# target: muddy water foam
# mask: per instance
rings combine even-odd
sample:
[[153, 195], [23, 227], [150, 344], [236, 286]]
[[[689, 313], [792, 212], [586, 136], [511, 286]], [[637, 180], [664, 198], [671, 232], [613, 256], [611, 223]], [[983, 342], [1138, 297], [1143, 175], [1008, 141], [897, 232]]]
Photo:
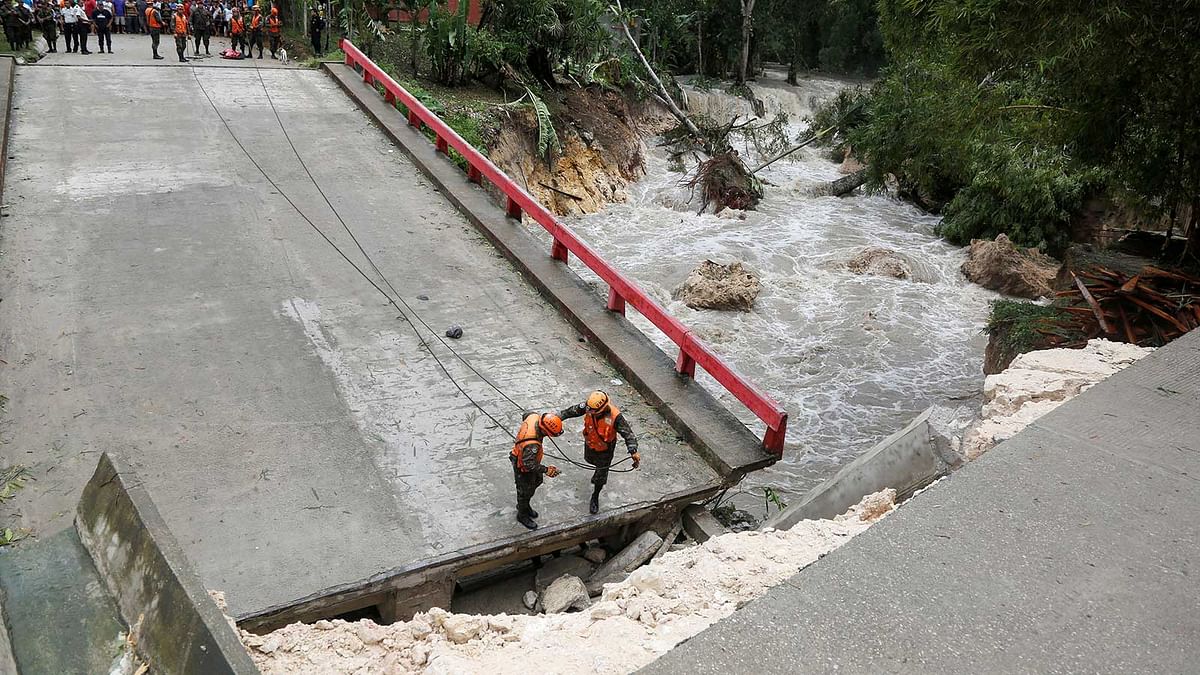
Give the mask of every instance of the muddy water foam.
[[[830, 475], [927, 406], [976, 396], [980, 388], [984, 340], [980, 333], [993, 294], [966, 282], [958, 272], [964, 250], [941, 241], [933, 232], [938, 219], [887, 196], [811, 197], [811, 185], [842, 176], [820, 150], [804, 151], [760, 174], [771, 183], [757, 212], [697, 215], [698, 205], [679, 184], [684, 175], [670, 171], [666, 154], [658, 148], [649, 153], [646, 179], [630, 188], [630, 199], [599, 214], [574, 219], [571, 226], [706, 340], [740, 371], [775, 397], [791, 414], [785, 460], [747, 480], [750, 490], [770, 486], [793, 498]], [[752, 313], [693, 311], [669, 296], [693, 266], [707, 258], [719, 262], [744, 261], [763, 278], [763, 290]], [[813, 96], [827, 97], [846, 84], [827, 79], [812, 79], [795, 89], [771, 80], [757, 88], [771, 115], [780, 107], [790, 112], [796, 132]], [[845, 270], [844, 262], [867, 245], [893, 248], [914, 262], [916, 281], [860, 276]], [[749, 111], [744, 102], [721, 93], [692, 91], [692, 106], [711, 112]], [[762, 426], [715, 382], [703, 375], [700, 379], [759, 433]], [[632, 320], [674, 358], [675, 348], [649, 324], [631, 312]], [[759, 160], [751, 148], [742, 149], [752, 165]]]

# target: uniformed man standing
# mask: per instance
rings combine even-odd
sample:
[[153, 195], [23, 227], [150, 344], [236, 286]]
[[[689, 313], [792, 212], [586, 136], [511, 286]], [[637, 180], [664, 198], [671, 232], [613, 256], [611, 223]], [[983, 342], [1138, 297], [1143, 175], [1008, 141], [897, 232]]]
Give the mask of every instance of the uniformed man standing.
[[513, 467], [517, 498], [517, 521], [532, 531], [539, 527], [535, 520], [540, 515], [531, 507], [530, 502], [537, 489], [543, 483], [543, 475], [552, 478], [558, 475], [558, 468], [541, 464], [544, 454], [542, 440], [547, 436], [555, 437], [561, 435], [563, 428], [561, 418], [553, 413], [531, 413], [525, 416], [517, 433], [510, 457]]
[[599, 496], [608, 479], [609, 469], [612, 463], [618, 434], [623, 438], [628, 452], [632, 458], [635, 470], [641, 465], [637, 439], [630, 425], [605, 392], [593, 391], [584, 403], [573, 406], [562, 411], [559, 416], [563, 420], [583, 416], [584, 420], [583, 436], [585, 441], [584, 459], [595, 468], [592, 479], [593, 491], [589, 505], [589, 513], [596, 514], [599, 509]]
[[211, 9], [200, 2], [196, 2], [191, 7], [189, 21], [194, 39], [194, 55], [199, 55], [199, 51], [202, 41], [204, 46], [206, 55], [210, 54], [210, 28], [212, 16]]
[[173, 25], [173, 30], [179, 62], [187, 62], [185, 55], [187, 46], [190, 27], [186, 12], [181, 7], [174, 12], [172, 21]]
[[158, 60], [165, 59], [158, 52], [160, 37], [164, 27], [164, 23], [162, 15], [160, 11], [160, 2], [155, 2], [145, 10], [145, 23], [150, 36], [153, 54], [153, 59]]

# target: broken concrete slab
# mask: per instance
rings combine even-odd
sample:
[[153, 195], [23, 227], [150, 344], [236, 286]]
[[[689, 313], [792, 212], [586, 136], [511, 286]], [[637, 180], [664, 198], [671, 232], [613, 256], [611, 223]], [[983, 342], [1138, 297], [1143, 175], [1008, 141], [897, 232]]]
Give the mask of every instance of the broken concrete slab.
[[560, 613], [570, 610], [583, 610], [590, 606], [590, 598], [587, 587], [582, 580], [577, 577], [569, 575], [564, 575], [553, 581], [542, 595], [541, 600], [542, 606], [546, 614]]
[[612, 583], [622, 579], [635, 569], [650, 559], [663, 545], [663, 539], [652, 529], [641, 534], [628, 546], [599, 568], [587, 582], [587, 590], [593, 594], [598, 594], [605, 583]]
[[727, 533], [726, 528], [714, 517], [710, 511], [700, 504], [693, 504], [683, 510], [681, 518], [684, 530], [690, 538], [699, 543], [703, 543], [714, 537]]
[[77, 510], [76, 529], [104, 584], [134, 636], [140, 654], [158, 670], [173, 673], [252, 674], [258, 672], [231, 625], [208, 592], [158, 512], [137, 475], [109, 454], [102, 454], [92, 480], [85, 487]]
[[946, 460], [935, 441], [928, 421], [932, 409], [927, 409], [905, 427], [880, 442], [828, 480], [811, 491], [800, 501], [775, 515], [762, 524], [761, 529], [788, 529], [802, 520], [832, 518], [843, 513], [866, 495], [891, 487], [897, 491], [897, 501], [901, 501], [950, 471], [953, 465]]
[[537, 570], [535, 578], [535, 590], [540, 593], [545, 591], [553, 581], [566, 574], [586, 579], [592, 576], [596, 569], [596, 565], [585, 558], [574, 555], [565, 555], [557, 557], [553, 557], [548, 560]]

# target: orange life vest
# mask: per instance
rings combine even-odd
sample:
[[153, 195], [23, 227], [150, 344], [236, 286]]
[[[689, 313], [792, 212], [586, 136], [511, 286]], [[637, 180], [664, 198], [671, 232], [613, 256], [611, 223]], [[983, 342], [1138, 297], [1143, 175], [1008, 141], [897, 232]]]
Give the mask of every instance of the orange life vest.
[[152, 7], [146, 9], [146, 16], [147, 22], [150, 28], [156, 30], [161, 30], [163, 26], [160, 20], [160, 16], [156, 10]]
[[250, 29], [253, 31], [256, 31], [261, 29], [262, 18], [261, 14], [254, 14], [251, 19]]
[[526, 470], [521, 462], [521, 455], [523, 450], [533, 443], [537, 445], [537, 463], [541, 465], [544, 455], [542, 443], [542, 434], [540, 428], [541, 414], [533, 413], [525, 417], [518, 431], [511, 455], [516, 458], [518, 470], [525, 472]]
[[596, 452], [609, 452], [614, 448], [617, 436], [615, 425], [615, 420], [620, 414], [620, 410], [610, 402], [603, 414], [597, 416], [589, 412], [584, 415], [583, 435], [587, 447]]
[[276, 16], [271, 16], [268, 20], [268, 32], [273, 35], [277, 35], [280, 34], [283, 21]]
[[188, 25], [186, 16], [178, 13], [174, 16], [174, 35], [187, 35]]
[[233, 18], [231, 22], [231, 34], [236, 35], [241, 35], [244, 30], [244, 21], [240, 18]]

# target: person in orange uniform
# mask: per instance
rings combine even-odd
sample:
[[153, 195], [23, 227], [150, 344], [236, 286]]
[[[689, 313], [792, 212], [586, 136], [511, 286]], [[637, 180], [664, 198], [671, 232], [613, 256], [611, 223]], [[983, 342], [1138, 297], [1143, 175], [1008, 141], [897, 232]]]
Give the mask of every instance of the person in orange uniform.
[[561, 418], [553, 413], [530, 413], [524, 417], [515, 439], [510, 458], [513, 467], [517, 498], [517, 521], [532, 531], [539, 527], [535, 520], [540, 515], [531, 507], [530, 502], [536, 491], [543, 481], [543, 475], [553, 478], [559, 474], [556, 467], [542, 464], [544, 454], [542, 442], [546, 436], [556, 437], [562, 434], [563, 429]]
[[175, 39], [178, 56], [180, 62], [187, 62], [185, 55], [188, 41], [189, 29], [189, 23], [187, 15], [183, 10], [175, 10], [173, 17], [173, 32]]
[[158, 52], [160, 37], [164, 27], [159, 2], [154, 2], [151, 6], [147, 7], [145, 15], [146, 24], [150, 35], [153, 54], [153, 59], [158, 60], [165, 59]]
[[252, 9], [252, 16], [249, 22], [248, 32], [249, 38], [249, 45], [246, 56], [253, 59], [253, 50], [256, 45], [258, 48], [258, 58], [263, 59], [263, 33], [265, 21], [263, 19], [260, 6], [256, 3]]
[[277, 59], [277, 52], [280, 46], [283, 22], [279, 15], [278, 7], [272, 7], [270, 11], [270, 15], [267, 21], [267, 29], [269, 41], [269, 48], [273, 59]]
[[612, 463], [618, 435], [623, 438], [628, 452], [632, 457], [634, 469], [640, 467], [640, 457], [637, 438], [627, 420], [605, 392], [593, 391], [585, 402], [563, 410], [558, 416], [564, 420], [584, 416], [583, 436], [585, 441], [584, 459], [595, 468], [592, 479], [593, 491], [589, 505], [589, 513], [596, 514], [599, 509], [599, 496], [608, 479], [609, 469]]
[[232, 11], [232, 16], [229, 27], [232, 44], [232, 48], [244, 57], [246, 44], [244, 38], [245, 33], [244, 26], [244, 22], [239, 8], [235, 7]]

